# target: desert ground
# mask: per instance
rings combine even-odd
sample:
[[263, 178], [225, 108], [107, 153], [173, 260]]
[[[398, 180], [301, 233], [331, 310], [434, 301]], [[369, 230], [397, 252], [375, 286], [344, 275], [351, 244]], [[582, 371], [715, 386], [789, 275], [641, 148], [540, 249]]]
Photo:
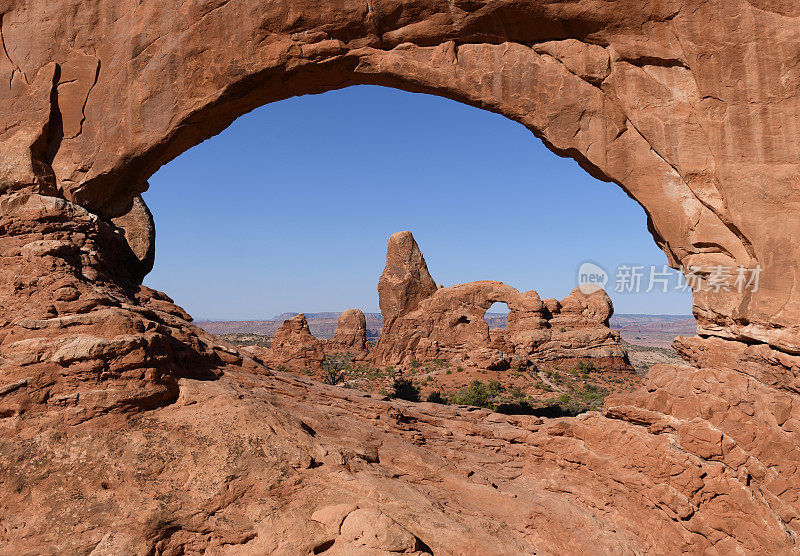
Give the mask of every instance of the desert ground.
[[[582, 411], [600, 409], [606, 396], [618, 392], [630, 392], [641, 385], [642, 378], [653, 364], [681, 363], [682, 359], [670, 345], [675, 336], [693, 333], [697, 325], [691, 316], [620, 314], [611, 317], [610, 325], [621, 332], [623, 343], [635, 372], [599, 371], [576, 368], [564, 371], [550, 369], [495, 371], [450, 366], [439, 362], [407, 368], [401, 374], [394, 369], [380, 369], [345, 361], [340, 366], [342, 372], [336, 378], [337, 384], [386, 397], [411, 395], [415, 399], [478, 405], [506, 412], [535, 412], [543, 414], [576, 414]], [[287, 319], [300, 314], [288, 312], [269, 319], [257, 321], [198, 321], [199, 326], [223, 340], [242, 347], [253, 345], [268, 347], [274, 334]], [[313, 313], [306, 313], [309, 329], [316, 338], [326, 340], [333, 338], [336, 325], [341, 313]], [[375, 339], [380, 336], [382, 320], [380, 313], [365, 313], [368, 338]], [[507, 313], [486, 313], [485, 320], [491, 328], [507, 328]], [[398, 376], [409, 380], [418, 390], [396, 392], [394, 386]], [[304, 369], [296, 372], [322, 380], [332, 380], [323, 372]]]
[[[0, 0], [0, 555], [76, 554], [90, 556], [390, 555], [651, 554], [800, 554], [800, 142], [800, 4], [795, 0], [429, 0], [328, 2], [243, 0]], [[405, 223], [380, 231], [390, 243], [377, 289], [382, 329], [355, 307], [310, 329], [305, 314], [287, 316], [278, 327], [225, 325], [208, 333], [167, 293], [144, 283], [156, 261], [156, 220], [144, 197], [157, 171], [230, 128], [234, 121], [267, 104], [364, 85], [435, 95], [509, 119], [545, 148], [640, 206], [640, 232], [691, 285], [693, 321], [632, 315], [614, 322], [610, 295], [581, 284], [559, 300], [493, 280], [443, 286], [435, 280]], [[367, 137], [369, 152], [339, 139], [346, 122], [325, 133], [326, 149], [341, 148], [342, 180], [321, 179], [331, 197], [351, 186], [348, 173], [373, 158], [370, 191], [385, 194], [371, 211], [379, 218], [401, 198], [412, 211], [430, 200], [386, 179], [411, 160], [394, 158], [391, 147]], [[479, 200], [492, 196], [525, 209], [524, 220], [556, 215], [558, 222], [542, 239], [553, 254], [574, 220], [574, 196], [543, 204], [536, 191], [563, 185], [543, 172], [516, 196], [493, 178], [471, 193]], [[252, 200], [246, 189], [223, 178], [182, 198], [206, 195], [215, 205], [158, 219], [176, 225], [183, 250], [198, 246], [205, 270], [217, 270], [220, 250], [210, 249], [179, 226], [185, 216], [224, 232], [216, 207], [227, 199]], [[494, 242], [521, 241], [510, 261], [530, 257], [510, 218], [455, 208], [464, 192], [456, 177], [439, 213], [457, 213], [465, 224], [490, 220]], [[269, 185], [277, 209], [298, 217], [272, 240], [292, 249], [304, 223], [304, 207], [283, 205], [279, 193], [296, 185], [291, 179]], [[488, 326], [483, 315], [496, 302], [509, 306], [506, 328]], [[287, 146], [304, 157], [291, 168], [318, 163], [305, 135]], [[271, 171], [262, 151], [230, 163]], [[458, 163], [439, 155], [442, 175], [457, 176]], [[593, 206], [592, 221], [614, 219], [614, 211]], [[393, 107], [382, 106], [367, 115], [380, 123]], [[347, 210], [334, 219], [357, 221], [361, 214]]]

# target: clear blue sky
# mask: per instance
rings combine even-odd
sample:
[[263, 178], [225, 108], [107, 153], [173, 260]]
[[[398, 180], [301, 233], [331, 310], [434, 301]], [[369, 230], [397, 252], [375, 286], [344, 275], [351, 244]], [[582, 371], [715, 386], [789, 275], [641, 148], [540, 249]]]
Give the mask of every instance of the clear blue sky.
[[521, 290], [535, 289], [543, 297], [565, 297], [577, 284], [577, 267], [587, 259], [603, 266], [612, 277], [607, 288], [618, 313], [690, 314], [691, 297], [684, 293], [618, 293], [613, 291], [616, 269], [619, 264], [662, 265], [667, 261], [647, 231], [644, 211], [616, 185], [594, 180], [573, 161], [555, 156], [524, 127], [501, 116], [437, 97], [366, 85], [273, 103], [242, 117], [221, 134], [188, 151], [155, 174], [144, 197], [155, 216], [157, 231], [157, 261], [145, 284], [168, 293], [197, 319], [266, 319], [283, 312], [338, 311], [353, 307], [378, 312], [377, 281], [383, 267], [388, 236], [397, 231], [411, 229], [422, 249], [436, 282], [447, 285], [485, 279], [500, 280]]

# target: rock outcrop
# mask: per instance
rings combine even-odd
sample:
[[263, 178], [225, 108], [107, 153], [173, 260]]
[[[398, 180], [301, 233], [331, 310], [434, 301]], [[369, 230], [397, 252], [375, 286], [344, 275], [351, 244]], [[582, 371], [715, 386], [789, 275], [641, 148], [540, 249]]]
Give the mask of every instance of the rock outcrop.
[[357, 309], [351, 309], [342, 313], [338, 321], [334, 336], [331, 340], [319, 340], [311, 334], [305, 314], [300, 314], [286, 320], [273, 336], [270, 347], [249, 346], [244, 349], [256, 356], [269, 367], [313, 374], [322, 371], [326, 356], [345, 356], [354, 364], [364, 364], [368, 351], [366, 336], [367, 330], [365, 317], [362, 311]]
[[257, 355], [264, 363], [273, 368], [298, 371], [321, 371], [325, 356], [324, 351], [324, 342], [317, 339], [311, 333], [305, 315], [301, 314], [284, 321], [282, 325], [273, 336], [270, 347], [251, 346], [246, 349]]
[[[631, 369], [618, 332], [609, 329], [609, 319], [613, 312], [611, 301], [603, 290], [587, 295], [576, 289], [560, 303], [556, 300], [542, 300], [534, 290], [522, 293], [512, 287], [496, 281], [479, 281], [448, 287], [419, 289], [420, 276], [424, 276], [427, 283], [433, 284], [423, 256], [410, 231], [391, 236], [387, 253], [387, 264], [378, 286], [380, 300], [382, 309], [386, 309], [381, 337], [371, 355], [372, 364], [379, 367], [394, 366], [403, 367], [440, 360], [455, 366], [476, 367], [495, 370], [544, 365], [556, 368], [573, 368], [579, 361], [600, 368]], [[508, 304], [508, 330], [490, 330], [484, 318], [487, 310], [497, 302]], [[402, 292], [409, 292], [410, 300], [402, 298]]]
[[133, 201], [132, 208], [127, 214], [113, 219], [114, 225], [121, 229], [132, 256], [131, 273], [138, 283], [142, 282], [145, 276], [151, 272], [155, 263], [155, 225], [152, 214], [141, 196], [136, 196]]
[[[4, 51], [0, 59], [0, 117], [0, 188], [60, 196], [109, 219], [126, 213], [156, 168], [223, 129], [238, 116], [271, 101], [358, 84], [377, 84], [442, 95], [508, 116], [529, 128], [555, 152], [573, 158], [596, 177], [619, 184], [644, 207], [653, 236], [674, 267], [699, 267], [702, 285], [694, 295], [695, 311], [703, 334], [769, 345], [784, 352], [800, 352], [800, 293], [785, 270], [800, 259], [793, 237], [800, 235], [800, 225], [785, 217], [786, 206], [794, 206], [799, 147], [787, 130], [793, 125], [800, 30], [793, 3], [786, 0], [678, 0], [642, 4], [639, 0], [538, 2], [531, 0], [505, 0], [454, 4], [437, 0], [415, 0], [372, 10], [351, 0], [334, 9], [297, 5], [300, 18], [283, 6], [248, 0], [190, 9], [179, 2], [125, 0], [100, 18], [97, 3], [72, 0], [55, 8], [40, 2], [7, 2], [1, 6]], [[761, 270], [758, 291], [708, 288], [708, 276], [716, 266]], [[753, 37], [774, 37], [773, 48], [752, 53]]]
[[416, 309], [422, 301], [436, 292], [437, 286], [429, 272], [424, 257], [410, 231], [404, 231], [393, 234], [389, 239], [386, 258], [386, 265], [380, 277], [378, 286], [379, 304], [383, 318], [384, 327], [395, 318], [402, 316]]
[[[119, 0], [0, 1], [0, 460], [0, 553], [161, 554], [216, 552], [308, 554], [329, 551], [425, 551], [436, 554], [613, 553], [797, 554], [800, 488], [796, 469], [800, 447], [800, 289], [795, 285], [800, 254], [800, 144], [797, 140], [800, 70], [800, 8], [789, 0], [553, 1], [522, 0], [298, 3], [239, 1]], [[235, 118], [269, 102], [359, 84], [372, 84], [437, 94], [507, 116], [527, 127], [557, 154], [571, 157], [597, 178], [618, 184], [646, 210], [649, 231], [672, 265], [692, 276], [699, 336], [675, 342], [688, 364], [655, 366], [638, 392], [607, 398], [604, 413], [550, 420], [382, 400], [269, 371], [242, 352], [215, 342], [165, 295], [141, 286], [130, 243], [111, 219], [126, 215], [158, 167], [226, 128]], [[350, 508], [340, 526], [315, 520], [341, 504]], [[744, 288], [720, 281], [721, 270], [742, 275]]]
[[226, 363], [243, 363], [241, 356], [191, 324], [191, 318], [167, 296], [139, 284], [139, 265], [132, 259], [130, 246], [119, 229], [86, 210], [60, 198], [18, 193], [0, 196], [0, 326], [0, 415], [17, 416], [33, 412], [62, 410], [66, 419], [86, 419], [106, 412], [137, 411], [173, 401], [178, 395], [178, 380], [182, 377], [215, 378]]
[[346, 352], [350, 351], [359, 353], [367, 351], [367, 327], [365, 315], [360, 309], [350, 309], [343, 312], [339, 317], [333, 338], [329, 340], [325, 343], [325, 350], [328, 352], [341, 351]]
[[537, 347], [535, 353], [536, 360], [553, 364], [563, 368], [571, 368], [580, 362], [594, 362], [598, 367], [624, 369], [630, 367], [626, 351], [622, 346], [619, 332], [610, 328], [609, 321], [613, 313], [613, 305], [605, 291], [601, 290], [586, 295], [578, 287], [560, 302], [554, 299], [543, 300], [549, 314], [548, 325], [550, 333], [548, 341], [544, 342]]

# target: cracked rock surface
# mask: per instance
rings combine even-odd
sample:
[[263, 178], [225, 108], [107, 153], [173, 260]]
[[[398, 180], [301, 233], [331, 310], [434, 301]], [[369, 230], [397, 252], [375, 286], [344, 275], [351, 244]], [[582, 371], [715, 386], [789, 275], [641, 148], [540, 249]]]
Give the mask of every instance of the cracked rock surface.
[[[321, 2], [244, 0], [0, 0], [0, 454], [0, 553], [151, 554], [377, 554], [796, 553], [800, 505], [798, 458], [800, 419], [800, 290], [795, 284], [800, 251], [798, 107], [800, 8], [789, 0], [403, 0]], [[674, 267], [699, 267], [702, 282], [693, 297], [699, 336], [675, 342], [688, 364], [655, 366], [638, 392], [607, 399], [604, 412], [559, 419], [495, 415], [484, 410], [384, 401], [268, 370], [261, 362], [204, 333], [164, 294], [139, 285], [147, 269], [153, 227], [134, 203], [157, 168], [266, 102], [358, 84], [376, 84], [441, 95], [507, 116], [525, 126], [557, 154], [573, 158], [593, 176], [618, 184], [646, 210], [649, 231]], [[711, 267], [761, 269], [759, 289], [706, 290]], [[418, 293], [429, 290], [421, 274]]]

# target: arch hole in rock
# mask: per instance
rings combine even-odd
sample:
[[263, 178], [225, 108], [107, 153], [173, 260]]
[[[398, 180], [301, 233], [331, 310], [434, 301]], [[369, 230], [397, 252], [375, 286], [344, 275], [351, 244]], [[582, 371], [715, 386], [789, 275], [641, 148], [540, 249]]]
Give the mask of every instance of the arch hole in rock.
[[507, 304], [502, 302], [494, 302], [484, 315], [484, 319], [491, 330], [492, 329], [501, 329], [506, 330], [508, 325], [508, 317], [509, 309]]
[[[421, 245], [433, 276], [446, 285], [486, 279], [501, 281], [523, 291], [534, 289], [543, 297], [564, 298], [576, 285], [576, 265], [588, 257], [606, 265], [611, 280], [606, 287], [618, 313], [690, 314], [690, 297], [614, 293], [614, 269], [618, 263], [662, 264], [665, 259], [647, 232], [646, 213], [622, 190], [596, 180], [571, 160], [557, 157], [523, 127], [503, 117], [447, 99], [376, 86], [360, 86], [271, 103], [241, 117], [220, 135], [189, 149], [149, 178], [150, 188], [143, 196], [155, 216], [157, 249], [156, 265], [144, 284], [169, 294], [211, 333], [244, 332], [255, 326], [267, 336], [286, 319], [305, 311], [312, 334], [322, 341], [332, 336], [338, 312], [357, 307], [367, 315], [369, 338], [376, 341], [382, 325], [374, 283], [385, 261], [386, 239], [394, 232], [409, 228]], [[504, 328], [505, 304], [496, 304], [487, 311], [488, 328]], [[529, 218], [532, 201], [555, 208]], [[392, 106], [377, 123], [372, 113]], [[501, 194], [486, 195], [489, 183]], [[557, 243], [551, 238], [553, 229], [559, 230]], [[559, 208], [569, 206], [569, 220]], [[476, 320], [467, 315], [461, 324]]]

